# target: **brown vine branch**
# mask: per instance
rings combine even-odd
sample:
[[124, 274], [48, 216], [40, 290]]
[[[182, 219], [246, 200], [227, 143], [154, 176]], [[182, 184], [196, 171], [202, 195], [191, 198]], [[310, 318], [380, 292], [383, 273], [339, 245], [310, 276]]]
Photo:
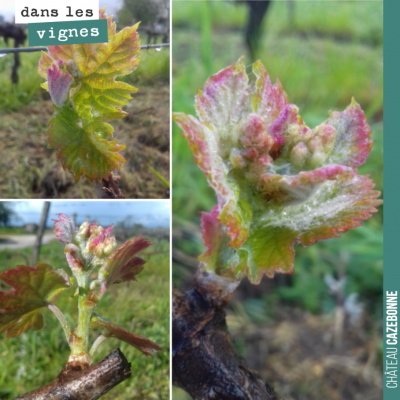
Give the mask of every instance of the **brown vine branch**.
[[96, 400], [120, 383], [129, 377], [131, 373], [130, 369], [130, 365], [121, 351], [117, 349], [95, 365], [81, 369], [75, 369], [66, 367], [55, 380], [44, 386], [38, 389], [18, 397], [14, 400], [20, 399], [29, 400]]
[[282, 400], [270, 385], [265, 383], [256, 372], [248, 368], [244, 360], [236, 353], [228, 331], [223, 308], [230, 299], [239, 283], [202, 271], [195, 277], [195, 288], [185, 293], [175, 289], [173, 295], [173, 384], [185, 390], [196, 400]]

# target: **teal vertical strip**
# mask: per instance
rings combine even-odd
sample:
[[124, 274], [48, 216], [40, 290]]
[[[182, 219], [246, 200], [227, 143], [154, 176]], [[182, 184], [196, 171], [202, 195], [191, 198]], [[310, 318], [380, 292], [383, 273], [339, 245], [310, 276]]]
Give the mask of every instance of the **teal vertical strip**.
[[383, 351], [383, 400], [400, 400], [399, 361], [399, 326], [398, 301], [400, 293], [400, 268], [398, 264], [399, 250], [399, 241], [398, 230], [400, 226], [400, 187], [399, 183], [400, 161], [399, 157], [400, 141], [400, 132], [398, 127], [400, 83], [399, 77], [400, 63], [399, 39], [400, 35], [400, 0], [384, 0], [384, 126], [385, 130], [384, 143], [384, 289]]
[[99, 20], [69, 21], [38, 23], [28, 23], [29, 42], [29, 46], [69, 45], [74, 44], [101, 43], [108, 42], [107, 20], [103, 19]]

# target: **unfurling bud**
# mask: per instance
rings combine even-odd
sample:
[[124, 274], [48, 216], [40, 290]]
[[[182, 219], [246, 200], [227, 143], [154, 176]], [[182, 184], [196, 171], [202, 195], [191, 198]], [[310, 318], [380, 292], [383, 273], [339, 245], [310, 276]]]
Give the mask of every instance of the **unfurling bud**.
[[111, 233], [113, 226], [111, 226], [105, 229], [99, 226], [94, 226], [91, 230], [91, 235], [89, 240], [88, 248], [90, 253], [95, 254], [97, 258], [104, 258], [108, 256], [114, 250], [116, 246], [116, 242], [115, 237], [109, 237]]
[[291, 162], [296, 168], [301, 169], [310, 155], [310, 152], [307, 147], [303, 142], [300, 142], [293, 148], [290, 154], [290, 160]]
[[83, 270], [84, 268], [84, 264], [79, 247], [71, 243], [66, 245], [64, 252], [65, 252], [67, 261], [72, 271], [77, 270]]
[[109, 256], [114, 250], [117, 246], [116, 238], [113, 236], [105, 240], [105, 246], [103, 252], [105, 256]]
[[247, 116], [241, 123], [238, 129], [239, 131], [239, 140], [243, 147], [248, 148], [255, 148], [261, 153], [268, 153], [272, 147], [274, 143], [272, 136], [268, 134], [265, 122], [258, 114], [252, 113]]
[[309, 128], [300, 116], [298, 107], [290, 103], [279, 82], [272, 84], [265, 67], [259, 61], [252, 65], [255, 80], [248, 78], [245, 64], [240, 60], [207, 79], [203, 91], [199, 90], [196, 99], [196, 111], [199, 119], [182, 113], [174, 113], [174, 119], [182, 129], [197, 162], [217, 196], [218, 202], [211, 214], [203, 213], [203, 240], [207, 250], [201, 257], [204, 269], [225, 277], [240, 279], [246, 274], [252, 283], [259, 284], [264, 273], [271, 277], [276, 273], [293, 273], [295, 242], [308, 247], [320, 240], [325, 240], [360, 225], [362, 221], [368, 219], [380, 203], [379, 192], [373, 190], [374, 184], [369, 178], [358, 174], [356, 168], [363, 164], [372, 146], [371, 130], [360, 106], [353, 100], [343, 112], [332, 112], [326, 122], [313, 129]]
[[327, 154], [322, 151], [316, 151], [311, 157], [309, 161], [310, 166], [313, 168], [317, 168], [323, 165], [323, 164], [327, 157]]
[[329, 153], [332, 149], [335, 141], [336, 133], [336, 129], [332, 126], [323, 123], [316, 128], [315, 127], [316, 132], [316, 136], [320, 136], [322, 146], [325, 153]]
[[47, 69], [48, 88], [52, 100], [54, 104], [58, 107], [62, 107], [68, 96], [69, 90], [71, 85], [73, 81], [73, 77], [69, 73], [65, 71], [64, 65], [62, 61], [58, 60], [57, 62]]
[[116, 240], [114, 236], [103, 240], [105, 241], [97, 245], [94, 251], [97, 258], [103, 258], [109, 256], [117, 246]]
[[87, 239], [90, 235], [90, 229], [89, 224], [88, 222], [84, 222], [84, 224], [83, 222], [79, 228], [78, 233], [78, 235], [83, 239]]

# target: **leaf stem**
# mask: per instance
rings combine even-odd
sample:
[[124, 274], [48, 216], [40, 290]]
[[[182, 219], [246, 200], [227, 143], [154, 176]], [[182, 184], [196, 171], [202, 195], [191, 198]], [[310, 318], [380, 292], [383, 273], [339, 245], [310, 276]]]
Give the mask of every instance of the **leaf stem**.
[[53, 304], [48, 304], [48, 308], [53, 312], [58, 319], [64, 331], [68, 344], [70, 345], [70, 340], [71, 329], [64, 315], [58, 307]]
[[100, 335], [95, 341], [92, 346], [89, 352], [89, 354], [92, 358], [93, 357], [95, 352], [102, 342], [108, 338], [108, 336], [102, 335]]

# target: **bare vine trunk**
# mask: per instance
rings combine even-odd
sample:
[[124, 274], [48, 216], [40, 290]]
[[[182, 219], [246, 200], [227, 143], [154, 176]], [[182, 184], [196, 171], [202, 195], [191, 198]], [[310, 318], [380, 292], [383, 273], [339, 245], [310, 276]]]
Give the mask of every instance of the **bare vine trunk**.
[[173, 297], [173, 384], [185, 390], [196, 400], [282, 400], [270, 385], [265, 383], [257, 373], [248, 368], [244, 360], [236, 353], [227, 328], [223, 307], [227, 304], [238, 284], [236, 281], [230, 281], [213, 274], [201, 272], [195, 277], [195, 288], [186, 293], [174, 289]]
[[55, 380], [44, 386], [38, 389], [18, 397], [15, 400], [19, 399], [30, 400], [96, 400], [120, 383], [129, 377], [131, 373], [130, 369], [130, 365], [121, 351], [116, 349], [97, 364], [83, 369], [71, 369], [66, 367]]

